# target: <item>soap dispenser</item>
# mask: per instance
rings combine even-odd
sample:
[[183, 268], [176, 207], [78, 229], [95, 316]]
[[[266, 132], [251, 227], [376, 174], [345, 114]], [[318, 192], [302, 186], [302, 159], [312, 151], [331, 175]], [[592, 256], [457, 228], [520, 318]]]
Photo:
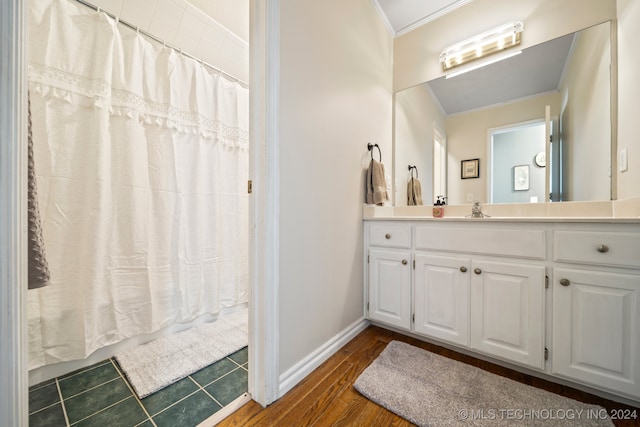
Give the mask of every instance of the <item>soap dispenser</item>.
[[446, 204], [446, 197], [442, 195], [438, 196], [437, 195], [437, 199], [434, 204], [433, 211], [433, 217], [440, 218], [444, 216], [444, 207]]

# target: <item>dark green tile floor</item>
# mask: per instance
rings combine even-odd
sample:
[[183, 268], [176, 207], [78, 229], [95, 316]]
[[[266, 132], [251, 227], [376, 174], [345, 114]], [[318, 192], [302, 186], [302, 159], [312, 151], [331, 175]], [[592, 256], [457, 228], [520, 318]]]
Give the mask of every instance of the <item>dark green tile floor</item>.
[[246, 392], [248, 388], [248, 354], [247, 347], [143, 399], [138, 398], [119, 367], [115, 359], [109, 359], [75, 372], [29, 387], [29, 427], [105, 426], [114, 427], [154, 426], [189, 427], [197, 425]]

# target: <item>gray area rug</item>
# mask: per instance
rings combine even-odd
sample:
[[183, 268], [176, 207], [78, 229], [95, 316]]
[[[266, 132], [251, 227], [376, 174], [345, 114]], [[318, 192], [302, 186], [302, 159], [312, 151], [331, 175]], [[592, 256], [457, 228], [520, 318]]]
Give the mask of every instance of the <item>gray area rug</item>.
[[418, 426], [513, 426], [517, 425], [540, 426], [613, 426], [606, 410], [598, 406], [586, 404], [505, 378], [466, 364], [437, 355], [399, 341], [391, 341], [379, 356], [363, 372], [355, 382], [354, 387], [366, 397]]
[[137, 394], [141, 398], [147, 396], [247, 346], [248, 340], [248, 310], [245, 308], [218, 318], [215, 322], [202, 324], [185, 331], [161, 338], [126, 351], [116, 354], [115, 358]]

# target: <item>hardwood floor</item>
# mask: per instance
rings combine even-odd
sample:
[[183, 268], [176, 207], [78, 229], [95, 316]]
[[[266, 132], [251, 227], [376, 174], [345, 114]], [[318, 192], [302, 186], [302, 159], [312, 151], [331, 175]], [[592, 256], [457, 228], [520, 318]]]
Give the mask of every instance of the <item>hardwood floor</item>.
[[[375, 359], [391, 340], [399, 340], [443, 356], [463, 362], [502, 376], [583, 402], [601, 405], [609, 411], [620, 409], [635, 409], [640, 417], [640, 409], [603, 399], [581, 391], [527, 375], [406, 336], [374, 326], [370, 326], [314, 371], [283, 397], [266, 408], [252, 401], [245, 405], [218, 425], [225, 426], [412, 426], [412, 424], [363, 397], [353, 388], [353, 384], [362, 371]], [[638, 420], [613, 420], [616, 426], [636, 426], [640, 425]]]

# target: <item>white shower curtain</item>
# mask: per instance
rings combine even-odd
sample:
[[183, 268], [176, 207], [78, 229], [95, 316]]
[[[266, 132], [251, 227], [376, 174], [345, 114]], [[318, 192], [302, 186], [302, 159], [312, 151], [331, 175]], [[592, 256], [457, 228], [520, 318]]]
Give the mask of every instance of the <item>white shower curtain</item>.
[[69, 0], [40, 0], [30, 2], [29, 28], [29, 74], [36, 176], [44, 241], [51, 277], [50, 286], [28, 292], [29, 341], [29, 368], [87, 357], [96, 349], [139, 335], [247, 302], [248, 260], [248, 201], [246, 190], [248, 171], [248, 90], [194, 61], [123, 26], [106, 15]]

